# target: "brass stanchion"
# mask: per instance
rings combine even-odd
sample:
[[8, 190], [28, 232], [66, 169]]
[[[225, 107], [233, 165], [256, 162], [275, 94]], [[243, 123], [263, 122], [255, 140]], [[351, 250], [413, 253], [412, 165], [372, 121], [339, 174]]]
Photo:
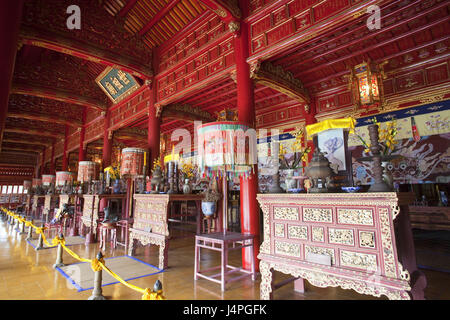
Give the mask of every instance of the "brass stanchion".
[[[57, 256], [55, 264], [54, 263], [53, 268], [56, 269], [58, 267], [62, 267], [66, 265], [63, 262], [62, 255], [63, 257], [63, 248], [61, 242], [59, 242], [58, 245], [57, 252]], [[61, 233], [59, 236], [59, 240], [62, 241], [64, 240], [64, 235]]]
[[[102, 294], [102, 287], [101, 289], [102, 281], [102, 268], [99, 268], [99, 270], [94, 272], [94, 288], [92, 294], [88, 299], [89, 300], [106, 300], [106, 299]], [[103, 253], [99, 252], [96, 257], [100, 261], [103, 257]]]
[[25, 234], [26, 233], [25, 228], [25, 221], [24, 219], [21, 225], [20, 232], [20, 234]]
[[43, 238], [42, 233], [44, 232], [42, 228], [40, 233], [39, 231], [39, 233], [38, 244], [36, 248], [34, 249], [37, 250], [43, 249]]
[[28, 232], [26, 239], [27, 240], [32, 240], [32, 236], [33, 238], [32, 234], [33, 228], [32, 226], [34, 222], [32, 218], [31, 223], [29, 227]]

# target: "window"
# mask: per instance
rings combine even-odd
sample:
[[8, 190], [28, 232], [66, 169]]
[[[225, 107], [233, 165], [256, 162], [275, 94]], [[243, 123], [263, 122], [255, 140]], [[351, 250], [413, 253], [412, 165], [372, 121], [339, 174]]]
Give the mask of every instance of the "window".
[[18, 186], [16, 185], [14, 185], [13, 188], [13, 192], [11, 193], [16, 194], [17, 194], [18, 190]]
[[2, 187], [2, 194], [6, 194], [7, 192], [7, 186], [5, 185], [3, 186]]
[[12, 192], [13, 186], [11, 185], [8, 186], [7, 194], [11, 194]]
[[18, 188], [18, 193], [21, 194], [22, 194], [24, 190], [23, 189], [23, 185], [19, 185]]

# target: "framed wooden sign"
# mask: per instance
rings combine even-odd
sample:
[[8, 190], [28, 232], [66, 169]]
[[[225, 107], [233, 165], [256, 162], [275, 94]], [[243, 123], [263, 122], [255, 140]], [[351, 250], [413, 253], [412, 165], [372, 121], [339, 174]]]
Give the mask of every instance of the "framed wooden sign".
[[113, 68], [109, 66], [95, 79], [97, 83], [104, 92], [113, 103], [117, 103], [124, 99], [139, 88], [140, 86], [139, 84], [133, 76], [121, 70]]

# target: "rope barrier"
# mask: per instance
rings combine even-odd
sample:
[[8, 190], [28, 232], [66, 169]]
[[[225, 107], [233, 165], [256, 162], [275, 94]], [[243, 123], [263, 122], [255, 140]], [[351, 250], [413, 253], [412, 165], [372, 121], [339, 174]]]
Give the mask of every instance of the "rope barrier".
[[142, 300], [163, 300], [167, 299], [162, 295], [162, 292], [159, 281], [156, 282], [159, 283], [159, 288], [155, 282], [155, 287], [152, 292], [152, 290], [148, 288], [144, 289], [129, 283], [124, 280], [119, 276], [107, 267], [103, 258], [99, 259], [96, 258], [92, 259], [88, 259], [82, 258], [77, 254], [68, 248], [65, 244], [65, 239], [57, 236], [51, 240], [51, 243], [48, 242], [43, 232], [48, 228], [44, 227], [38, 227], [33, 224], [32, 221], [28, 221], [13, 212], [6, 209], [7, 208], [0, 207], [1, 210], [8, 215], [17, 220], [21, 223], [25, 223], [26, 226], [34, 228], [36, 231], [36, 233], [41, 235], [44, 243], [50, 248], [55, 247], [61, 244], [62, 248], [71, 256], [78, 261], [91, 263], [91, 267], [94, 272], [104, 270], [121, 283], [129, 288], [138, 292], [142, 294]]

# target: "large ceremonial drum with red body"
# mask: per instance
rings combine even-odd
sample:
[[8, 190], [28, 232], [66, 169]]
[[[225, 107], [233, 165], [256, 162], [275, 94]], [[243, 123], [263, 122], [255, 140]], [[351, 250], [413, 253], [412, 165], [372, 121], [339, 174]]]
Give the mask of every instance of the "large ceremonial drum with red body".
[[55, 175], [42, 175], [42, 183], [44, 186], [48, 186], [53, 183], [54, 185], [55, 181]]
[[71, 184], [73, 180], [73, 173], [68, 171], [57, 171], [56, 174], [56, 186], [64, 186], [67, 181], [67, 184]]
[[42, 179], [37, 178], [33, 178], [32, 182], [32, 186], [34, 187], [37, 186], [41, 186], [42, 184]]
[[120, 172], [121, 176], [129, 176], [129, 177], [133, 176], [142, 175], [143, 173], [144, 157], [145, 150], [140, 148], [123, 148], [122, 151], [122, 158]]
[[81, 182], [88, 182], [94, 180], [96, 180], [98, 173], [97, 163], [90, 161], [81, 161], [79, 162], [78, 171], [78, 175], [77, 180]]

